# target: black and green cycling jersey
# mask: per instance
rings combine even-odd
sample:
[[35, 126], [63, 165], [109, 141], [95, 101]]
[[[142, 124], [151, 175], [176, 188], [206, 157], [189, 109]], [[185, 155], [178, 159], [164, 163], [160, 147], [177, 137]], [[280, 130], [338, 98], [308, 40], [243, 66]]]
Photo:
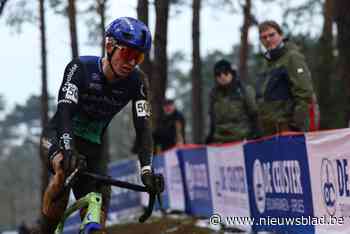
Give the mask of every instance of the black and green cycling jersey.
[[137, 138], [140, 139], [138, 149], [141, 166], [150, 165], [151, 161], [152, 149], [151, 120], [148, 98], [149, 94], [147, 79], [142, 71], [136, 69], [126, 78], [114, 81], [108, 81], [104, 75], [102, 69], [102, 58], [94, 56], [81, 56], [68, 64], [65, 70], [62, 84], [59, 91], [58, 100], [57, 111], [54, 116], [50, 121], [49, 128], [56, 130], [58, 138], [62, 147], [68, 149], [73, 145], [74, 137], [77, 136], [95, 144], [101, 144], [102, 138], [105, 130], [114, 116], [118, 113], [132, 100], [132, 105], [133, 117]]

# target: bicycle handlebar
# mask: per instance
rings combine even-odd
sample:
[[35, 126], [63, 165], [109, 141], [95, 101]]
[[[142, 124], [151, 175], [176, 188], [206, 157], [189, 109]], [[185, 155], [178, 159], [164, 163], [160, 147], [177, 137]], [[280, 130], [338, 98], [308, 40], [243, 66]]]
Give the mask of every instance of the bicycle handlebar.
[[93, 179], [99, 183], [107, 185], [118, 186], [116, 187], [124, 188], [139, 192], [147, 192], [149, 195], [149, 200], [148, 205], [144, 213], [139, 219], [141, 223], [145, 222], [152, 214], [156, 198], [158, 201], [161, 208], [162, 206], [161, 194], [164, 190], [164, 177], [160, 174], [154, 174], [153, 179], [154, 177], [154, 182], [156, 189], [155, 191], [150, 191], [144, 186], [139, 185], [127, 182], [114, 179], [111, 176], [101, 175], [84, 171], [80, 171], [77, 167], [66, 179], [64, 185], [60, 192], [55, 196], [54, 201], [58, 200], [63, 194], [68, 189], [70, 189], [76, 180], [77, 176], [86, 176]]
[[146, 187], [140, 185], [134, 184], [124, 181], [122, 181], [114, 179], [110, 176], [105, 176], [93, 173], [87, 172], [83, 172], [82, 175], [87, 176], [101, 183], [116, 186], [122, 188], [130, 189], [131, 190], [141, 192], [147, 192], [148, 190], [147, 191]]

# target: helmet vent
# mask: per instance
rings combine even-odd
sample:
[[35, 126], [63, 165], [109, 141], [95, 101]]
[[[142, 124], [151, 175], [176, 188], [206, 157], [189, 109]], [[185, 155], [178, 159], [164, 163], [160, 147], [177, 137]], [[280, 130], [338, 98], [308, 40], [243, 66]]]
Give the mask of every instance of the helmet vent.
[[145, 45], [146, 42], [146, 38], [147, 34], [146, 30], [142, 30], [141, 39], [141, 40]]
[[125, 39], [128, 40], [132, 40], [134, 37], [132, 34], [125, 32], [122, 33], [122, 34]]

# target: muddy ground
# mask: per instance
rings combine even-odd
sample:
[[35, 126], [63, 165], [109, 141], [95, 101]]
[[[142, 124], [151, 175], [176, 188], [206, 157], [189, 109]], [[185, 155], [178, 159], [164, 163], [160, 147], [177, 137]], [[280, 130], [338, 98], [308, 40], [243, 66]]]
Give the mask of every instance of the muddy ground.
[[211, 229], [203, 227], [196, 226], [197, 220], [196, 218], [177, 219], [166, 217], [167, 218], [156, 218], [143, 224], [137, 223], [133, 223], [118, 225], [113, 226], [109, 228], [108, 233], [111, 234], [168, 234], [166, 233], [173, 234], [225, 234], [223, 233], [246, 234], [243, 232], [239, 232], [239, 230], [221, 230], [215, 231]]

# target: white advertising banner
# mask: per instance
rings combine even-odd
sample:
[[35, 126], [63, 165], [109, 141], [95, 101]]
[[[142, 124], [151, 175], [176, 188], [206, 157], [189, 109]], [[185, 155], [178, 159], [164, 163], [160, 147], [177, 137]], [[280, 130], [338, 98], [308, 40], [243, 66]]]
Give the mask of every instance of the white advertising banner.
[[314, 212], [314, 215], [318, 222], [315, 226], [315, 233], [350, 233], [350, 129], [342, 129], [338, 130], [328, 131], [305, 134], [310, 173]]
[[168, 190], [169, 208], [170, 209], [172, 210], [185, 211], [185, 200], [183, 182], [182, 176], [176, 149], [172, 149], [174, 150], [166, 151], [164, 157], [165, 163], [165, 176], [166, 180], [165, 182]]
[[[208, 158], [209, 170], [214, 212], [222, 217], [250, 217], [250, 212], [248, 192], [243, 148], [243, 143], [242, 143], [232, 145], [215, 147], [208, 147]], [[240, 227], [242, 228], [250, 230], [250, 225], [245, 225]]]

